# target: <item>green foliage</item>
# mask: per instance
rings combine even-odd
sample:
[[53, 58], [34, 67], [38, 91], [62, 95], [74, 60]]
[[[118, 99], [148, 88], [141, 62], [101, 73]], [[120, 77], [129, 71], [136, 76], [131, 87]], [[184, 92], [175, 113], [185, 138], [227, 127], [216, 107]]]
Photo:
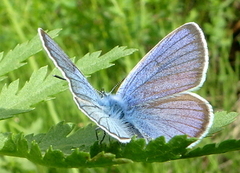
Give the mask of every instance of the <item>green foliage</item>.
[[[40, 51], [42, 49], [38, 35], [35, 36], [35, 37], [28, 42], [26, 42], [20, 45], [18, 45], [11, 51], [9, 51], [3, 58], [3, 51], [0, 55], [0, 76], [2, 76], [26, 64], [27, 63], [23, 63], [23, 61]], [[55, 30], [51, 32], [50, 31], [49, 35], [54, 38], [57, 34], [59, 31], [60, 30]]]
[[[0, 94], [0, 101], [1, 105], [0, 112], [0, 119], [4, 119], [12, 117], [12, 115], [27, 112], [33, 109], [32, 106], [41, 101], [48, 100], [52, 97], [49, 97], [66, 89], [66, 84], [64, 87], [64, 82], [60, 80], [52, 80], [54, 74], [56, 74], [56, 69], [47, 76], [47, 67], [43, 67], [33, 73], [29, 81], [19, 90], [18, 89], [19, 81], [17, 80], [13, 82], [8, 86], [4, 86]], [[85, 68], [84, 67], [83, 71], [90, 74], [90, 73], [112, 66], [111, 62], [121, 57], [126, 56], [137, 50], [135, 49], [126, 49], [126, 47], [116, 47], [111, 51], [104, 55], [100, 56], [100, 51], [92, 54], [88, 54], [81, 59], [76, 64], [83, 64]], [[0, 64], [0, 68], [4, 69], [9, 66], [8, 71], [11, 71], [24, 65], [20, 62], [40, 51], [40, 42], [36, 35], [30, 42], [19, 45], [12, 51], [5, 56], [2, 60]], [[54, 35], [50, 33], [53, 37], [58, 31], [53, 31]], [[19, 54], [19, 50], [25, 50], [20, 53]], [[7, 73], [3, 69], [3, 74]], [[18, 58], [18, 61], [14, 60]], [[18, 65], [13, 65], [16, 63]]]
[[[67, 88], [62, 85], [62, 82], [54, 82], [52, 79], [52, 75], [48, 75], [46, 78], [47, 69], [48, 68], [45, 67], [41, 68], [37, 71], [33, 73], [29, 81], [24, 86], [21, 90], [18, 90], [19, 81], [17, 80], [13, 82], [7, 86], [5, 85], [2, 89], [0, 96], [1, 109], [0, 112], [0, 119], [4, 119], [12, 117], [12, 115], [18, 114], [20, 113], [27, 112], [33, 109], [33, 107], [32, 106], [41, 101], [45, 100], [49, 100], [53, 94], [58, 93]], [[56, 89], [52, 90], [52, 88]]]
[[[224, 141], [217, 146], [214, 144], [209, 144], [201, 148], [191, 150], [186, 148], [196, 139], [189, 139], [185, 136], [177, 136], [166, 143], [164, 137], [160, 137], [146, 144], [144, 139], [132, 139], [130, 143], [122, 144], [111, 138], [110, 142], [105, 139], [103, 143], [98, 142], [96, 136], [96, 127], [90, 125], [84, 128], [80, 128], [74, 131], [74, 125], [61, 122], [53, 127], [46, 133], [24, 135], [23, 133], [0, 133], [0, 154], [26, 158], [35, 163], [51, 167], [61, 167], [65, 168], [78, 167], [97, 167], [136, 162], [144, 162], [148, 163], [157, 162], [164, 162], [184, 158], [196, 157], [205, 155], [222, 153], [239, 149], [239, 141], [233, 140]], [[66, 89], [66, 81], [58, 80], [52, 80], [52, 75], [57, 73], [55, 68], [48, 76], [46, 66], [34, 72], [30, 78], [20, 90], [18, 87], [18, 80], [14, 81], [7, 86], [4, 86], [0, 94], [0, 102], [1, 108], [0, 119], [4, 119], [13, 117], [13, 115], [31, 111], [36, 103], [48, 100], [54, 95]], [[112, 62], [121, 57], [129, 55], [137, 50], [134, 49], [126, 49], [126, 47], [116, 47], [100, 57], [100, 51], [85, 56], [76, 63], [79, 65], [84, 65], [84, 72], [90, 74], [101, 69], [110, 67]], [[231, 123], [236, 118], [237, 113], [218, 112], [215, 116], [214, 124], [210, 132], [214, 133], [218, 131], [223, 127]], [[25, 55], [25, 57], [34, 55], [32, 50], [26, 48], [33, 47], [39, 47], [39, 41], [35, 38], [29, 42], [19, 45], [11, 52], [12, 56], [16, 57]], [[12, 65], [12, 70], [21, 66], [20, 60], [11, 62], [17, 64], [16, 66]], [[23, 54], [19, 54], [19, 48], [26, 50]], [[39, 52], [37, 48], [34, 53]], [[6, 57], [2, 57], [4, 62]], [[229, 145], [232, 147], [227, 147]]]
[[236, 151], [240, 150], [240, 140], [227, 140], [217, 144], [210, 144], [206, 145], [202, 148], [197, 148], [182, 156], [184, 157], [181, 158], [186, 158], [197, 157], [207, 155], [214, 154], [218, 154], [232, 151]]
[[[114, 65], [114, 64], [110, 63], [120, 58], [131, 54], [138, 49], [126, 49], [126, 47], [125, 46], [119, 47], [117, 46], [105, 54], [101, 56], [100, 57], [101, 51], [95, 52], [91, 54], [87, 54], [77, 62], [77, 65], [81, 70], [83, 72], [86, 74], [91, 74], [95, 72], [103, 69], [108, 68]], [[89, 61], [91, 61], [91, 66], [89, 66]]]
[[[0, 112], [0, 119], [4, 119], [12, 117], [12, 115], [27, 112], [33, 109], [33, 105], [41, 101], [50, 99], [49, 96], [58, 93], [67, 88], [62, 86], [59, 82], [54, 82], [50, 74], [46, 79], [47, 68], [43, 67], [32, 74], [30, 80], [24, 86], [20, 91], [19, 88], [19, 80], [16, 80], [7, 86], [7, 85], [4, 86], [0, 94], [0, 101], [1, 105]], [[26, 63], [22, 63], [22, 61], [35, 54], [41, 50], [40, 41], [36, 35], [31, 41], [19, 45], [5, 56], [2, 59], [0, 63], [1, 75], [5, 75], [6, 73], [14, 70], [20, 67]], [[48, 34], [55, 37], [58, 31], [60, 30], [56, 30]], [[51, 90], [53, 86], [56, 90]], [[55, 93], [51, 91], [56, 91]]]
[[224, 130], [222, 129], [231, 123], [237, 118], [238, 114], [239, 113], [234, 112], [228, 113], [225, 111], [221, 111], [223, 112], [216, 112], [214, 116], [214, 121], [212, 126], [208, 134], [209, 135], [211, 135], [222, 130]]
[[[238, 172], [239, 162], [239, 152], [227, 152], [233, 150], [237, 150], [239, 135], [239, 117], [230, 125], [226, 125], [235, 119], [231, 112], [227, 114], [221, 110], [239, 112], [239, 85], [240, 69], [239, 52], [236, 52], [234, 66], [229, 62], [235, 22], [239, 20], [240, 13], [239, 8], [239, 2], [234, 0], [172, 1], [161, 0], [121, 1], [90, 1], [62, 0], [56, 1], [52, 0], [46, 1], [19, 1], [3, 0], [0, 4], [0, 52], [4, 50], [7, 54], [0, 53], [0, 86], [1, 90], [0, 99], [4, 106], [4, 110], [0, 108], [0, 115], [4, 120], [0, 121], [0, 148], [7, 147], [3, 141], [8, 139], [5, 135], [10, 135], [14, 140], [17, 135], [28, 142], [28, 149], [33, 148], [33, 138], [39, 135], [48, 136], [48, 129], [60, 126], [59, 121], [74, 122], [76, 129], [80, 127], [91, 128], [85, 125], [89, 122], [86, 116], [82, 116], [72, 100], [72, 96], [68, 91], [57, 94], [55, 100], [48, 100], [53, 97], [55, 88], [50, 91], [39, 82], [42, 89], [38, 89], [43, 95], [39, 99], [31, 86], [37, 83], [36, 79], [30, 79], [30, 74], [35, 73], [43, 83], [51, 82], [51, 87], [67, 87], [66, 82], [51, 77], [51, 74], [60, 74], [56, 71], [47, 74], [45, 65], [50, 64], [49, 68], [54, 66], [42, 52], [35, 54], [42, 48], [37, 37], [35, 45], [22, 47], [19, 44], [18, 51], [13, 54], [9, 50], [15, 47], [17, 43], [21, 43], [31, 39], [37, 32], [38, 27], [48, 30], [62, 27], [61, 36], [55, 39], [70, 57], [82, 57], [88, 52], [92, 52], [102, 49], [103, 55], [117, 45], [126, 45], [140, 50], [126, 58], [122, 58], [115, 62], [116, 66], [112, 66], [112, 60], [105, 62], [110, 68], [93, 73], [102, 67], [81, 65], [80, 59], [77, 63], [83, 72], [92, 77], [88, 79], [95, 88], [109, 90], [124, 78], [139, 60], [163, 37], [177, 27], [187, 22], [193, 21], [199, 24], [203, 30], [207, 40], [210, 58], [207, 79], [202, 88], [197, 92], [211, 103], [216, 111], [214, 124], [210, 131], [209, 136], [196, 146], [196, 151], [189, 149], [176, 161], [161, 163], [139, 163], [131, 157], [125, 158], [124, 163], [134, 161], [134, 163], [100, 168], [78, 169], [55, 169], [33, 164], [26, 160], [27, 156], [9, 157], [5, 153], [0, 153], [0, 172], [77, 172], [77, 171], [86, 173], [93, 172], [133, 172], [138, 173], [145, 172], [158, 173], [160, 169], [163, 172], [193, 172], [197, 173], [206, 172]], [[78, 146], [72, 141], [73, 149], [70, 153], [66, 151], [71, 147], [61, 147], [56, 139], [52, 150], [63, 154], [62, 158], [72, 155], [75, 150], [88, 153], [92, 147], [89, 160], [95, 157], [99, 152], [110, 159], [102, 158], [102, 164], [106, 159], [109, 166], [111, 158], [122, 158], [119, 151], [114, 150], [110, 147], [118, 149], [124, 147], [113, 141], [107, 137], [101, 146], [95, 143], [85, 145], [89, 147]], [[44, 157], [46, 152], [51, 147], [46, 143], [45, 148], [36, 141], [36, 146], [43, 149], [34, 161], [35, 154], [31, 153], [28, 158], [38, 164], [39, 158]], [[17, 99], [22, 102], [11, 105], [4, 101], [5, 99], [12, 102]], [[72, 130], [66, 137], [73, 135], [79, 130]], [[13, 145], [16, 140], [8, 145], [16, 149], [19, 145]], [[140, 146], [146, 146], [141, 141], [135, 140]], [[96, 141], [95, 134], [91, 134], [92, 141]], [[74, 128], [67, 123], [65, 128]], [[216, 154], [226, 150], [227, 154]], [[29, 81], [30, 85], [26, 87], [25, 81]], [[34, 93], [26, 94], [27, 89]], [[10, 98], [2, 97], [5, 89], [5, 95]], [[25, 98], [18, 97], [19, 92]], [[102, 60], [96, 56], [95, 61]], [[78, 161], [72, 160], [74, 165]], [[18, 115], [21, 111], [26, 113]], [[205, 156], [212, 153], [216, 155]], [[218, 123], [218, 117], [222, 120]], [[15, 151], [13, 156], [18, 155]], [[86, 132], [80, 128], [79, 131]], [[37, 135], [26, 135], [33, 133]], [[1, 115], [1, 111], [6, 112]]]
[[[25, 136], [21, 133], [14, 135], [10, 133], [0, 133], [0, 154], [27, 158], [33, 162], [51, 167], [61, 167], [65, 168], [74, 167], [97, 167], [136, 162], [164, 162], [172, 160], [202, 156], [206, 155], [223, 153], [231, 151], [235, 151], [240, 149], [240, 140], [228, 140], [224, 141], [219, 144], [208, 144], [201, 148], [191, 149], [186, 148], [196, 139], [189, 139], [185, 136], [177, 136], [173, 138], [167, 143], [165, 142], [164, 137], [160, 137], [146, 144], [144, 139], [132, 139], [130, 143], [122, 144], [111, 138], [109, 142], [105, 139], [103, 143], [96, 142], [96, 126], [88, 125], [87, 127], [78, 129], [75, 132], [73, 124], [65, 124], [62, 122], [51, 128], [46, 134], [41, 134], [35, 135], [31, 134]], [[220, 119], [217, 121], [224, 121], [224, 118]]]

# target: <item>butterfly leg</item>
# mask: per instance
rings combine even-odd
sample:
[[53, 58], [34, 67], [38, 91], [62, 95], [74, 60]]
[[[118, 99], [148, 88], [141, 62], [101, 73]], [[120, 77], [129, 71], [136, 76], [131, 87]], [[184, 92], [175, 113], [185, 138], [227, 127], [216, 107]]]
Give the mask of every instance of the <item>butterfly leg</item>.
[[[105, 138], [106, 134], [106, 132], [100, 128], [98, 126], [95, 130], [96, 133], [95, 133], [97, 141], [99, 141], [100, 146], [101, 145]], [[98, 131], [103, 131], [103, 135], [101, 140], [100, 140], [98, 135]]]

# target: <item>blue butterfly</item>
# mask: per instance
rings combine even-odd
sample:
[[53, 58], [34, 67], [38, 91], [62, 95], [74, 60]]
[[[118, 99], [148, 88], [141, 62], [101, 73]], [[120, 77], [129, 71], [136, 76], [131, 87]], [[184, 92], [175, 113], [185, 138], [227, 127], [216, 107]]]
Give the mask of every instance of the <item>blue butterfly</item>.
[[205, 99], [196, 94], [191, 92], [201, 86], [205, 80], [208, 63], [208, 54], [207, 45], [202, 31], [197, 24], [191, 22], [181, 26], [169, 34], [144, 56], [141, 61], [137, 64], [122, 83], [115, 95], [104, 93], [99, 95], [76, 66], [72, 63], [62, 49], [40, 28], [38, 30], [39, 35], [45, 50], [56, 66], [62, 73], [65, 79], [67, 80], [75, 102], [80, 110], [84, 113], [102, 129], [111, 136], [123, 143], [129, 142], [134, 135], [140, 138], [144, 138], [147, 142], [158, 137], [164, 136], [167, 142], [173, 137], [177, 135], [185, 135], [200, 139], [189, 146], [194, 146], [199, 140], [206, 136], [213, 120], [212, 107]]

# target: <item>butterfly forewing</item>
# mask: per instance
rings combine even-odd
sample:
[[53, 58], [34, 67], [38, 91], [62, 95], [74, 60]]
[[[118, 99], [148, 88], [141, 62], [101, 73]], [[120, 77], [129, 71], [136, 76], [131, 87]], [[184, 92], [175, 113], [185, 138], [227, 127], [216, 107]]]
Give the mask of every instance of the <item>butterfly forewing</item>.
[[167, 36], [154, 47], [134, 68], [123, 82], [117, 93], [131, 106], [143, 103], [157, 99], [175, 95], [195, 88], [201, 85], [205, 79], [205, 75], [208, 63], [208, 57], [206, 43], [201, 29], [195, 23], [188, 23], [175, 30]]
[[130, 138], [134, 135], [129, 132], [127, 127], [121, 122], [121, 120], [109, 118], [112, 112], [107, 112], [108, 108], [107, 102], [102, 102], [102, 99], [89, 83], [87, 80], [74, 64], [70, 60], [61, 48], [41, 29], [38, 30], [44, 48], [54, 63], [59, 69], [62, 73], [65, 78], [69, 83], [70, 89], [73, 95], [75, 101], [79, 108], [93, 121], [100, 127], [106, 131], [109, 134], [117, 139], [122, 142], [126, 142], [130, 140]]
[[74, 96], [74, 98], [78, 98], [78, 100], [81, 100], [82, 105], [77, 104], [80, 109], [93, 120], [96, 122], [101, 118], [99, 116], [91, 117], [91, 113], [87, 113], [90, 111], [94, 110], [95, 111], [101, 111], [101, 108], [99, 104], [100, 97], [90, 84], [89, 84], [87, 80], [74, 64], [72, 63], [68, 57], [58, 45], [41, 29], [39, 29], [39, 34], [44, 48], [57, 67], [58, 67], [67, 81], [69, 82], [70, 88]]
[[66, 80], [68, 80], [70, 84], [70, 88], [76, 96], [80, 97], [85, 100], [90, 101], [97, 101], [99, 98], [99, 96], [93, 88], [87, 81], [87, 80], [74, 64], [71, 62], [69, 58], [59, 46], [52, 40], [50, 36], [49, 36], [41, 29], [39, 29], [39, 34], [44, 47], [49, 56], [53, 61], [54, 63], [60, 70], [64, 76]]

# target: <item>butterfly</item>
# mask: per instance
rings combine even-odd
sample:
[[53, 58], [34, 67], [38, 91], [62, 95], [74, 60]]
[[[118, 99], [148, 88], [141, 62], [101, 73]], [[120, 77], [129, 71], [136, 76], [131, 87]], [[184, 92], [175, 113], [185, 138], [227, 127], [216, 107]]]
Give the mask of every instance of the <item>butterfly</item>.
[[191, 147], [197, 144], [208, 132], [213, 120], [213, 111], [211, 106], [205, 99], [191, 91], [195, 90], [201, 86], [205, 80], [208, 66], [208, 55], [207, 44], [202, 31], [196, 23], [192, 22], [183, 25], [171, 32], [146, 54], [123, 81], [115, 94], [102, 92], [99, 94], [90, 84], [81, 72], [71, 61], [61, 48], [55, 43], [51, 37], [40, 28], [38, 30], [39, 36], [45, 50], [57, 68], [61, 71], [64, 78], [68, 81], [70, 90], [79, 109], [101, 128], [111, 136], [123, 143], [129, 142], [134, 135], [140, 138], [144, 138], [147, 142], [163, 135], [167, 141], [177, 135], [186, 135], [190, 137], [198, 138], [198, 140], [190, 145]]

